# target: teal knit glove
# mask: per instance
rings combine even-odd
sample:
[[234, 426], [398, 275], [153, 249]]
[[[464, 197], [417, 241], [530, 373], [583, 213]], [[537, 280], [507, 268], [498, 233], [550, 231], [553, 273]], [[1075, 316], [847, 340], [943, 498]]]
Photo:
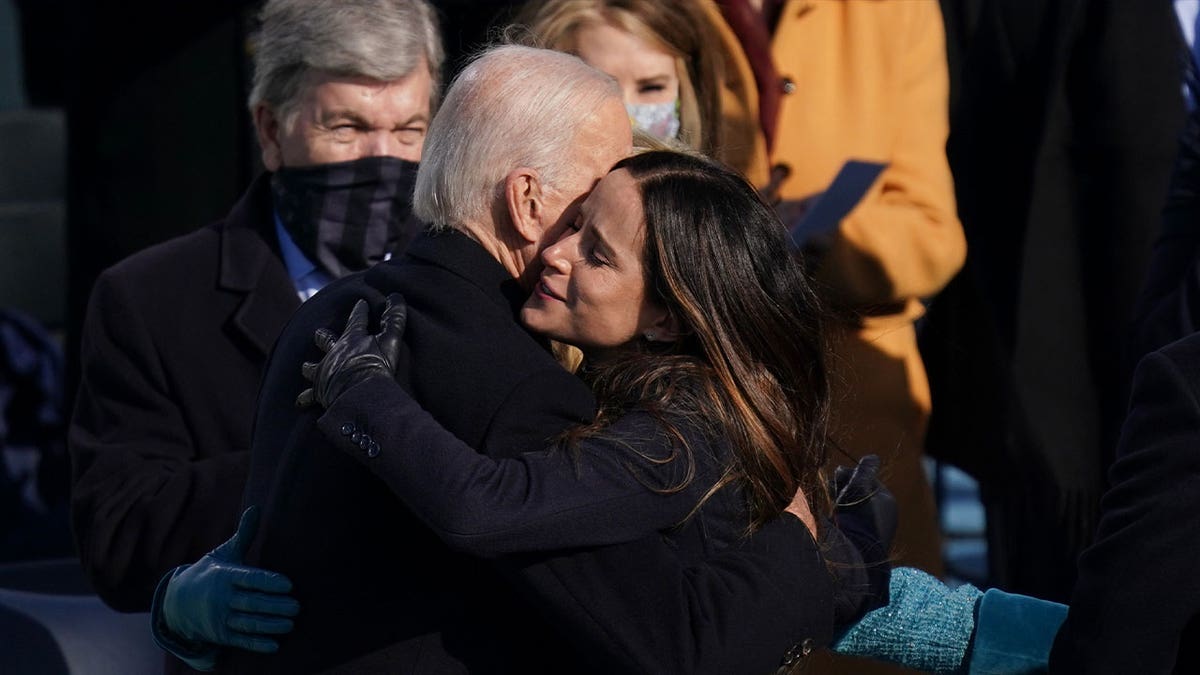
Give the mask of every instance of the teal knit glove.
[[975, 625], [975, 607], [982, 593], [969, 583], [952, 590], [934, 577], [916, 569], [902, 567], [892, 570], [889, 588], [889, 604], [868, 613], [841, 636], [834, 645], [835, 652], [890, 662], [918, 670], [939, 674], [949, 674], [961, 671]]

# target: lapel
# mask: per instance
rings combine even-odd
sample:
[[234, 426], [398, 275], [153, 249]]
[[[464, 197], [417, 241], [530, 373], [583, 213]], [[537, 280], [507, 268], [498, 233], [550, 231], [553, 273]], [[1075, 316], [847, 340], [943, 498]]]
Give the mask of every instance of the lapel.
[[218, 284], [221, 290], [241, 295], [242, 299], [228, 319], [227, 326], [264, 356], [269, 353], [282, 329], [300, 302], [279, 252], [275, 233], [268, 174], [259, 176], [231, 211], [221, 230]]

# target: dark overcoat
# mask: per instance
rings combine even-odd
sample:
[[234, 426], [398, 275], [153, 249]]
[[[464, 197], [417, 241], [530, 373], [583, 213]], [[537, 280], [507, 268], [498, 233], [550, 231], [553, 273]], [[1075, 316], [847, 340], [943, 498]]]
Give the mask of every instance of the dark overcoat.
[[248, 465], [254, 405], [266, 357], [280, 331], [300, 301], [278, 251], [267, 176], [257, 180], [224, 220], [134, 254], [101, 274], [93, 288], [82, 336], [82, 379], [69, 431], [69, 445], [73, 466], [72, 512], [75, 540], [83, 565], [99, 595], [110, 605], [123, 611], [147, 611], [159, 577], [176, 565], [192, 562], [228, 538], [235, 529]]
[[1115, 461], [1109, 474], [1111, 486], [1105, 495], [1095, 541], [1079, 558], [1079, 579], [1071, 597], [1068, 618], [1059, 631], [1051, 655], [1051, 673], [1134, 674], [1200, 673], [1200, 576], [1196, 572], [1196, 561], [1200, 556], [1200, 526], [1195, 515], [1200, 511], [1200, 334], [1194, 334], [1147, 355], [1139, 364], [1134, 378], [1130, 409], [1123, 427]]

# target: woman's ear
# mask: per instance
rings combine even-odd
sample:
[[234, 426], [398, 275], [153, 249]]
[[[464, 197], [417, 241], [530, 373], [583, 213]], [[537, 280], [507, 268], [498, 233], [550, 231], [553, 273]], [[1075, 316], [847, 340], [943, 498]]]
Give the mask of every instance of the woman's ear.
[[526, 242], [531, 244], [540, 241], [544, 228], [545, 208], [542, 184], [538, 172], [531, 168], [519, 167], [506, 174], [504, 181], [504, 196], [509, 218], [516, 233]]
[[652, 342], [674, 342], [686, 333], [685, 326], [670, 309], [658, 307], [654, 310], [649, 327], [643, 331], [643, 337]]

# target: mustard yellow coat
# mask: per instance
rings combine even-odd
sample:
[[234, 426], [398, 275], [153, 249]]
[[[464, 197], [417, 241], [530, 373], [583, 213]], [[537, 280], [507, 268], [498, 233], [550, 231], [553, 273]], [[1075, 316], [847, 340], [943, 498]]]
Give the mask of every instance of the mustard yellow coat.
[[838, 326], [839, 342], [833, 366], [835, 386], [835, 440], [853, 456], [878, 453], [887, 466], [886, 482], [901, 506], [896, 553], [900, 561], [940, 575], [942, 571], [939, 528], [931, 491], [920, 464], [931, 401], [926, 375], [918, 351], [913, 323], [924, 311], [922, 301], [939, 292], [962, 266], [967, 249], [956, 212], [952, 180], [944, 149], [948, 133], [948, 78], [943, 24], [937, 0], [788, 0], [774, 33], [771, 50], [784, 92], [773, 151], [768, 156], [759, 125], [754, 75], [734, 36], [711, 3], [708, 9], [721, 33], [727, 64], [724, 103], [725, 158], [758, 185], [765, 184], [769, 165], [789, 164], [791, 175], [781, 186], [783, 199], [800, 199], [823, 191], [847, 159], [861, 159], [889, 164], [871, 191], [841, 223], [816, 274], [832, 298], [861, 317]]

